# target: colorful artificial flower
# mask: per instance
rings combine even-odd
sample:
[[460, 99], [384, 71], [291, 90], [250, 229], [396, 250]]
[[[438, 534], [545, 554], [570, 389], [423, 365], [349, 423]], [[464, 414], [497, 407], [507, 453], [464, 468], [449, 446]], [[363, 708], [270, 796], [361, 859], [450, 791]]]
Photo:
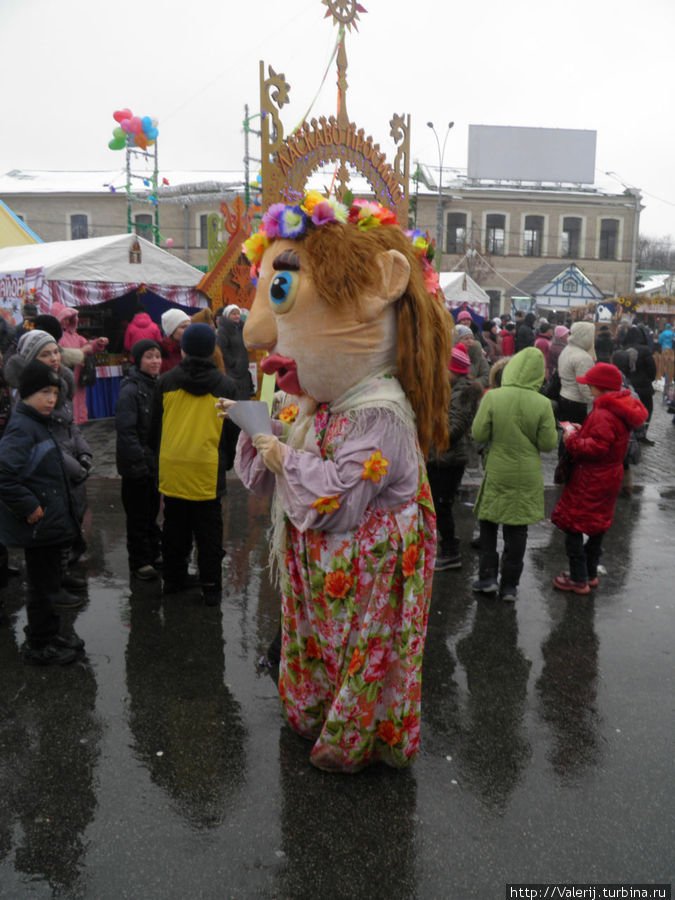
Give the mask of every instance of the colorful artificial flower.
[[319, 227], [324, 225], [333, 223], [337, 221], [333, 207], [327, 201], [323, 200], [322, 202], [316, 204], [311, 215], [311, 220], [314, 225]]
[[279, 232], [282, 237], [292, 240], [296, 239], [305, 233], [308, 219], [299, 206], [286, 206], [281, 212], [279, 216]]
[[259, 266], [265, 251], [269, 245], [269, 240], [264, 231], [258, 231], [245, 240], [241, 248], [251, 264]]
[[314, 190], [310, 190], [305, 196], [301, 204], [301, 209], [306, 213], [311, 216], [316, 206], [327, 199], [318, 191]]
[[310, 505], [311, 507], [317, 510], [319, 514], [323, 514], [330, 513], [340, 508], [340, 504], [338, 499], [338, 495], [332, 495], [334, 496], [320, 497]]
[[290, 424], [295, 421], [299, 411], [299, 406], [296, 404], [291, 404], [284, 407], [279, 414], [279, 419], [286, 424]]
[[382, 477], [387, 474], [387, 470], [389, 465], [389, 460], [383, 457], [379, 450], [373, 452], [369, 459], [363, 461], [363, 467], [362, 480], [371, 480], [376, 483], [379, 483]]
[[262, 220], [262, 228], [269, 239], [277, 238], [280, 234], [280, 226], [279, 221], [281, 216], [286, 208], [285, 204], [281, 203], [274, 203], [264, 214]]

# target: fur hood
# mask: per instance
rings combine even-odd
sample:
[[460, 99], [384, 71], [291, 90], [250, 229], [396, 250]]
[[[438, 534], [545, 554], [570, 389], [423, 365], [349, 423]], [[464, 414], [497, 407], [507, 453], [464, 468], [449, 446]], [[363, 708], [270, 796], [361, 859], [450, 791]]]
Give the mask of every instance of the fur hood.
[[[18, 389], [21, 376], [27, 363], [24, 357], [15, 352], [6, 362], [4, 368], [4, 375], [6, 380], [11, 387]], [[66, 400], [72, 400], [76, 387], [74, 375], [70, 368], [62, 364], [59, 373], [61, 384], [60, 392]], [[82, 356], [81, 351], [78, 351]]]

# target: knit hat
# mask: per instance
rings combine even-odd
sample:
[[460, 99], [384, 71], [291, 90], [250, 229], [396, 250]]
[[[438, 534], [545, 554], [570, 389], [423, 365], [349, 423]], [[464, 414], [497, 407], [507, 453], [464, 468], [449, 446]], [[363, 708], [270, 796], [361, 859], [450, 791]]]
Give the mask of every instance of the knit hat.
[[585, 374], [576, 378], [578, 383], [583, 384], [592, 385], [604, 390], [617, 391], [621, 389], [622, 385], [622, 376], [620, 370], [614, 365], [600, 362], [592, 366]]
[[38, 309], [35, 303], [30, 301], [26, 301], [21, 308], [21, 313], [24, 318], [35, 318], [38, 314]]
[[449, 368], [451, 372], [458, 374], [467, 374], [470, 369], [470, 360], [467, 350], [460, 344], [454, 347], [451, 354], [451, 359]]
[[34, 321], [34, 328], [49, 333], [57, 343], [61, 338], [63, 334], [63, 330], [58, 320], [54, 316], [41, 314], [36, 317]]
[[557, 325], [554, 330], [554, 337], [559, 338], [559, 339], [565, 337], [569, 334], [569, 329], [562, 325]]
[[181, 349], [189, 356], [193, 356], [203, 358], [210, 358], [214, 351], [216, 343], [216, 337], [215, 332], [210, 326], [200, 323], [196, 323], [187, 327], [183, 333], [181, 341]]
[[35, 329], [23, 334], [18, 343], [17, 348], [18, 354], [28, 362], [34, 360], [44, 347], [50, 343], [56, 343], [53, 335], [43, 330]]
[[60, 380], [58, 375], [51, 367], [39, 360], [34, 359], [25, 366], [19, 380], [19, 392], [22, 399], [30, 396], [45, 387], [52, 386], [60, 388]]
[[182, 323], [190, 320], [190, 318], [184, 311], [177, 308], [171, 308], [162, 314], [161, 319], [161, 326], [163, 331], [166, 336], [171, 337], [174, 332]]
[[466, 321], [464, 320], [472, 321], [471, 313], [467, 310], [463, 310], [459, 312], [457, 318], [457, 322]]
[[463, 325], [459, 325], [455, 328], [458, 339], [460, 340], [465, 337], [469, 336], [473, 337], [473, 331], [468, 327]]
[[140, 364], [143, 356], [147, 351], [153, 349], [162, 351], [158, 343], [150, 339], [141, 339], [133, 344], [130, 352], [136, 369], [140, 369]]
[[223, 314], [225, 318], [229, 318], [230, 314], [235, 310], [242, 312], [239, 306], [235, 304], [231, 304], [226, 306], [224, 310]]

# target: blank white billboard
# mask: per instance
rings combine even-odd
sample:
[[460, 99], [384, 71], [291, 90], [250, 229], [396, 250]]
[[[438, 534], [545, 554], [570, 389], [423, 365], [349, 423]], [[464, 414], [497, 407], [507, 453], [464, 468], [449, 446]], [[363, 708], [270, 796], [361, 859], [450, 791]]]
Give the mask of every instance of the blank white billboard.
[[594, 183], [596, 144], [597, 131], [583, 130], [477, 125], [469, 125], [468, 178], [480, 179], [548, 182]]

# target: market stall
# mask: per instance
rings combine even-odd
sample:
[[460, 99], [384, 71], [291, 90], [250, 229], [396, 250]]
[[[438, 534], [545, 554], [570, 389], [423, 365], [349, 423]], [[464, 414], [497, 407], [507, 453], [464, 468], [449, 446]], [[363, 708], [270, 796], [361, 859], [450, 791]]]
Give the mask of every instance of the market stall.
[[6, 317], [18, 323], [22, 304], [27, 298], [36, 303], [40, 312], [47, 313], [55, 302], [78, 309], [80, 317], [79, 331], [89, 338], [105, 336], [109, 339], [108, 352], [96, 355], [97, 383], [88, 390], [87, 402], [92, 419], [112, 415], [123, 371], [124, 355], [123, 341], [126, 328], [141, 302], [154, 321], [159, 324], [162, 313], [168, 308], [179, 307], [189, 315], [208, 305], [207, 299], [196, 287], [203, 273], [155, 245], [132, 233], [98, 238], [11, 247], [0, 249], [0, 304]]
[[469, 310], [477, 324], [481, 325], [483, 320], [489, 316], [489, 307], [490, 299], [488, 294], [465, 272], [441, 272], [439, 278], [441, 287], [444, 295], [447, 308], [455, 317], [463, 309]]

